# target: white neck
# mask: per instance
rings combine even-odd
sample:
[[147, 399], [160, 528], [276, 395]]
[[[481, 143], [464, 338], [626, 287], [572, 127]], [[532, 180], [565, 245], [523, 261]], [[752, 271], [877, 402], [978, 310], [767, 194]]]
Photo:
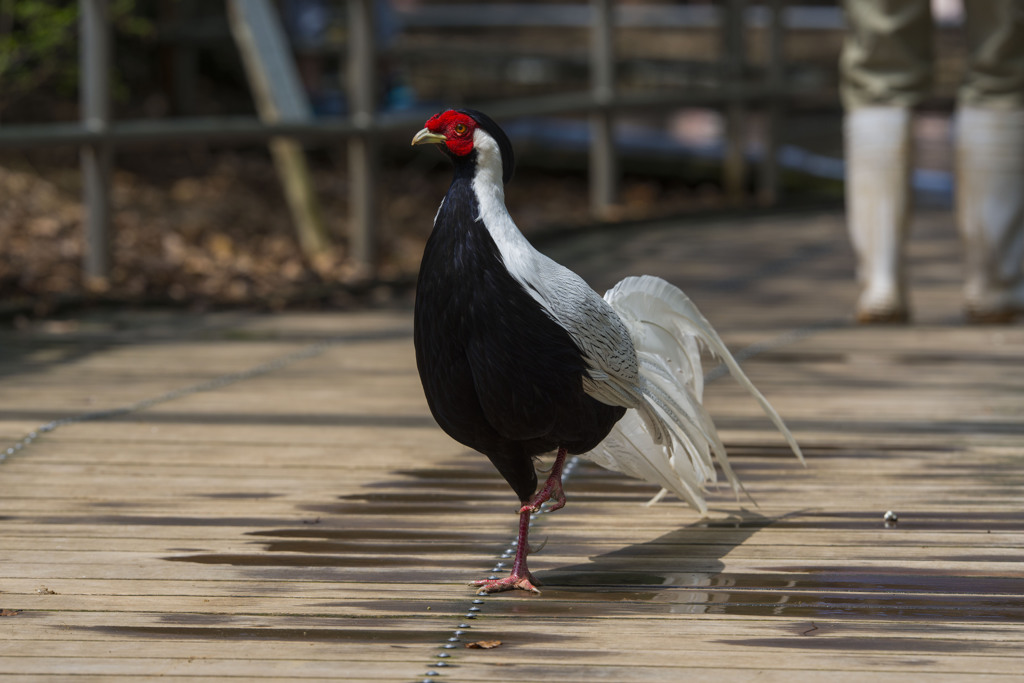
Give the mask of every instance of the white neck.
[[504, 202], [502, 158], [496, 140], [479, 127], [474, 134], [474, 148], [477, 153], [476, 169], [472, 184], [480, 209], [479, 217], [495, 242], [510, 273], [521, 281], [527, 281], [535, 269], [533, 264], [537, 253], [518, 229], [508, 212]]
[[518, 229], [511, 218], [504, 203], [501, 155], [495, 140], [488, 134], [478, 128], [474, 135], [474, 146], [477, 151], [477, 163], [472, 185], [480, 210], [479, 218], [498, 247], [505, 266], [511, 275], [524, 286], [526, 293], [534, 299], [550, 317], [571, 335], [584, 350], [594, 346], [592, 329], [594, 316], [610, 325], [617, 324], [615, 339], [622, 340], [632, 355], [632, 347], [624, 327], [610, 307], [576, 274], [535, 250]]

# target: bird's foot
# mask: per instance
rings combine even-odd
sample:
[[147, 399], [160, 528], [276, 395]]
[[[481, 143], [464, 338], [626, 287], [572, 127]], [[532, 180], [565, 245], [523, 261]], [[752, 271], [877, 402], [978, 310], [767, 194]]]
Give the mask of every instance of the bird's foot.
[[536, 513], [540, 511], [542, 505], [546, 502], [553, 501], [548, 508], [548, 512], [560, 509], [566, 505], [566, 498], [560, 480], [553, 480], [549, 479], [542, 490], [536, 494], [524, 505], [519, 509], [519, 513], [528, 512]]
[[539, 491], [525, 504], [519, 510], [520, 514], [527, 511], [535, 513], [540, 511], [541, 507], [545, 502], [553, 501], [547, 510], [550, 512], [560, 509], [566, 505], [566, 498], [561, 481], [564, 462], [566, 455], [565, 449], [559, 449], [558, 454], [543, 488]]
[[528, 570], [521, 575], [514, 573], [507, 577], [500, 579], [494, 579], [473, 581], [471, 585], [475, 586], [479, 588], [478, 594], [488, 594], [508, 591], [513, 590], [521, 590], [540, 595], [540, 591], [534, 586], [539, 583]]
[[516, 550], [512, 568], [510, 575], [504, 578], [493, 578], [475, 581], [471, 584], [479, 589], [477, 594], [485, 594], [516, 590], [521, 590], [537, 594], [541, 593], [534, 585], [541, 583], [533, 577], [527, 566], [527, 557], [530, 552], [528, 538], [531, 515], [528, 506], [524, 506], [524, 510], [520, 512], [519, 529], [517, 539], [515, 543]]

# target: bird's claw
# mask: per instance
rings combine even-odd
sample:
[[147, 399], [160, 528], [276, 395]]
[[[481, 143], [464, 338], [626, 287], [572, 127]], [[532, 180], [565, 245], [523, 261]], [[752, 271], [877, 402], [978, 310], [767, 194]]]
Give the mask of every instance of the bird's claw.
[[[534, 503], [533, 501], [522, 506], [518, 511], [520, 513], [526, 512], [537, 513], [541, 512], [543, 504], [547, 499]], [[566, 503], [564, 495], [555, 500], [552, 504], [547, 507], [546, 512], [552, 512], [558, 510], [564, 507]]]
[[526, 512], [539, 513], [544, 503], [551, 501], [551, 505], [547, 508], [548, 513], [557, 510], [565, 506], [566, 502], [566, 497], [562, 488], [560, 482], [555, 483], [549, 482], [542, 490], [537, 493], [525, 504], [519, 510], [520, 513]]
[[478, 580], [470, 584], [479, 588], [478, 594], [482, 595], [513, 590], [521, 590], [540, 595], [540, 591], [535, 587], [535, 583], [540, 583], [527, 571], [524, 576], [513, 574], [502, 579]]

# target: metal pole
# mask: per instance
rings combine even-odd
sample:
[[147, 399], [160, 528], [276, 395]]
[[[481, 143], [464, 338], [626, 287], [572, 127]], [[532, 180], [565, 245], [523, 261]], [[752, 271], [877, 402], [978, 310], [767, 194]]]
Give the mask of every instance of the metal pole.
[[[80, 115], [83, 126], [91, 131], [104, 132], [108, 128], [110, 117], [110, 82], [111, 48], [108, 0], [79, 0], [80, 14]], [[109, 192], [112, 162], [112, 149], [109, 144], [98, 143], [82, 146], [81, 151], [81, 168], [85, 217], [85, 250], [83, 264], [84, 275], [87, 286], [101, 289], [106, 287], [110, 264], [109, 228], [110, 220], [110, 207]]]
[[600, 218], [608, 218], [617, 199], [618, 169], [614, 139], [614, 121], [610, 105], [615, 94], [614, 18], [612, 0], [592, 0], [593, 21], [591, 47], [591, 68], [592, 92], [598, 108], [590, 117], [590, 128], [591, 136], [589, 162], [590, 205], [592, 214]]
[[781, 95], [784, 84], [785, 59], [784, 40], [784, 23], [783, 18], [784, 0], [769, 0], [768, 5], [769, 14], [768, 59], [768, 83], [772, 94], [765, 109], [764, 136], [758, 188], [758, 202], [766, 206], [777, 203], [780, 197], [780, 176], [777, 156], [778, 152], [782, 102]]
[[[260, 118], [264, 121], [302, 123], [313, 121], [312, 111], [273, 0], [227, 0], [229, 27], [238, 47]], [[298, 140], [288, 137], [273, 137], [268, 144], [295, 226], [301, 248], [307, 256], [313, 257], [325, 251], [330, 245], [317, 196], [302, 144]]]
[[376, 221], [376, 144], [369, 129], [374, 119], [376, 93], [373, 0], [348, 0], [349, 35], [348, 56], [348, 95], [351, 119], [358, 132], [349, 138], [348, 150], [350, 218], [349, 245], [352, 258], [368, 275], [373, 273], [376, 254], [375, 225]]
[[726, 125], [725, 156], [723, 168], [723, 185], [727, 200], [731, 204], [739, 204], [743, 202], [746, 171], [744, 152], [745, 134], [745, 117], [744, 106], [740, 93], [740, 83], [743, 79], [745, 62], [746, 0], [727, 0], [722, 9], [722, 49], [723, 85], [730, 94], [726, 110]]

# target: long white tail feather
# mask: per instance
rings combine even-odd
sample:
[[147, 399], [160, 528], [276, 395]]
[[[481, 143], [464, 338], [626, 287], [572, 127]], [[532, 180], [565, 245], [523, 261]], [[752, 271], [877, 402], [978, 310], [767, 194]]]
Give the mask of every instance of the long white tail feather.
[[[702, 482], [698, 480], [693, 471], [680, 472], [674, 468], [664, 447], [652, 445], [650, 435], [636, 410], [630, 409], [617, 424], [615, 430], [604, 440], [599, 448], [592, 451], [585, 456], [602, 467], [657, 484], [670, 491], [702, 512], [706, 512], [706, 505], [701, 492]], [[653, 457], [647, 453], [658, 453]]]
[[[657, 359], [649, 359], [646, 354], [641, 354], [640, 365], [647, 372], [642, 372], [641, 378], [655, 390], [661, 390], [665, 401], [677, 411], [683, 413], [693, 422], [699, 421], [701, 416], [700, 411], [695, 409], [695, 405], [700, 405], [700, 397], [687, 385], [678, 383], [672, 376], [668, 368], [656, 362]], [[681, 405], [671, 398], [673, 391], [682, 389], [690, 400], [685, 402]]]
[[[658, 408], [670, 418], [669, 427], [675, 443], [683, 446], [688, 458], [683, 459], [674, 447], [671, 451], [670, 461], [676, 471], [685, 473], [696, 472], [701, 482], [716, 482], [714, 462], [718, 463], [737, 496], [746, 491], [732, 469], [726, 456], [726, 452], [711, 418], [700, 401], [685, 387], [668, 385], [663, 388], [649, 381], [644, 384], [644, 396], [654, 401]], [[679, 392], [682, 388], [690, 402], [685, 403], [692, 411], [694, 420], [670, 397], [669, 392]], [[679, 408], [675, 413], [666, 409], [666, 404]]]
[[708, 344], [709, 350], [726, 365], [734, 379], [756, 399], [766, 414], [785, 439], [800, 462], [804, 463], [802, 450], [778, 413], [747, 376], [712, 326], [682, 291], [666, 282], [657, 278], [648, 278], [661, 283], [664, 293], [672, 297], [671, 305], [673, 309], [686, 309], [689, 313], [686, 320], [691, 320], [703, 333], [701, 340]]
[[[744, 489], [731, 467], [725, 450], [712, 420], [703, 405], [703, 375], [699, 353], [702, 346], [724, 363], [736, 381], [756, 399], [801, 462], [803, 457], [797, 442], [778, 414], [748, 378], [717, 333], [684, 293], [664, 280], [651, 276], [627, 277], [606, 293], [604, 298], [626, 324], [638, 353], [643, 403], [628, 411], [599, 446], [583, 456], [604, 467], [663, 487], [651, 504], [670, 491], [703, 513], [707, 511], [703, 493], [707, 485], [716, 481], [716, 462], [738, 495]], [[618, 394], [623, 390], [606, 382], [602, 390]]]
[[[644, 396], [658, 408], [657, 414], [659, 418], [667, 417], [668, 432], [680, 443], [686, 447], [687, 453], [691, 454], [691, 466], [705, 477], [714, 476], [714, 468], [710, 464], [712, 460], [712, 453], [716, 451], [717, 441], [709, 440], [708, 435], [714, 435], [713, 425], [707, 415], [696, 414], [692, 416], [682, 409], [679, 405], [668, 393], [674, 387], [667, 387], [665, 391], [655, 383], [646, 380], [642, 386]], [[695, 402], [690, 406], [701, 406]], [[710, 432], [707, 425], [711, 426]], [[679, 436], [681, 431], [683, 438]]]
[[[736, 381], [756, 399], [766, 414], [784, 437], [798, 459], [803, 463], [803, 456], [799, 446], [782, 419], [759, 390], [751, 382], [717, 333], [692, 302], [682, 291], [662, 279], [651, 276], [625, 278], [604, 296], [620, 316], [624, 313], [613, 303], [613, 299], [625, 300], [628, 295], [631, 300], [626, 308], [638, 322], [649, 328], [663, 328], [667, 321], [675, 322], [679, 337], [695, 339], [706, 346], [713, 355], [723, 361]], [[698, 360], [690, 376], [702, 386], [703, 377]], [[633, 332], [633, 327], [628, 320], [627, 324]]]

